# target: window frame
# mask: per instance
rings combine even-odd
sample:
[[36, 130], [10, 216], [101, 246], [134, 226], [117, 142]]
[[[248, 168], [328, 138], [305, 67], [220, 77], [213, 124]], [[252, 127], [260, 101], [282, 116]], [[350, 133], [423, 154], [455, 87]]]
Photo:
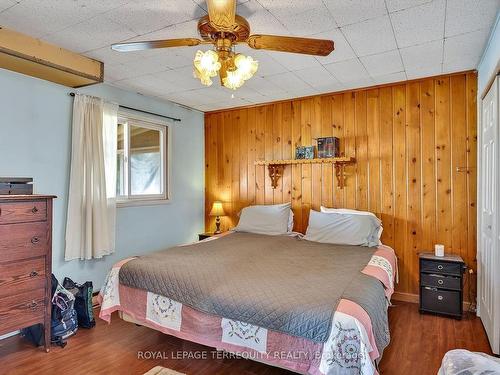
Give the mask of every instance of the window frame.
[[[169, 186], [171, 179], [170, 171], [171, 159], [171, 123], [157, 117], [140, 115], [134, 112], [119, 108], [117, 126], [121, 123], [125, 125], [124, 134], [124, 155], [126, 158], [125, 163], [126, 173], [124, 177], [127, 190], [127, 195], [116, 195], [116, 201], [117, 207], [144, 206], [163, 204], [169, 203], [171, 199]], [[160, 131], [160, 155], [162, 163], [160, 180], [163, 193], [159, 194], [139, 195], [130, 195], [131, 183], [130, 179], [131, 165], [129, 158], [130, 152], [130, 126], [135, 126], [133, 125], [153, 130]]]

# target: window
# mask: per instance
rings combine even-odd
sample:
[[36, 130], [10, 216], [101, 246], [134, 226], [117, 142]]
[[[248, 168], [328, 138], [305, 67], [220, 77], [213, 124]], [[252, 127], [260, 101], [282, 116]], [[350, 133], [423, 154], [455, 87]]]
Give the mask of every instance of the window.
[[138, 118], [128, 114], [120, 113], [118, 118], [117, 141], [117, 200], [119, 205], [129, 205], [167, 202], [168, 197], [168, 167], [167, 152], [168, 128], [166, 124]]

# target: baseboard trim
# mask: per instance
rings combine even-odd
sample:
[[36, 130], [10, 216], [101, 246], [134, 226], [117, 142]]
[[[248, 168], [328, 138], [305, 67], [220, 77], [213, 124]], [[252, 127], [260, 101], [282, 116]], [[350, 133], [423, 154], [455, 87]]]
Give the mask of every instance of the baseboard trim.
[[[418, 304], [420, 303], [419, 299], [419, 295], [417, 294], [398, 292], [394, 292], [391, 298], [391, 300], [396, 301], [413, 303]], [[464, 300], [463, 305], [463, 310], [464, 312], [469, 311], [471, 304], [470, 302]]]
[[419, 295], [415, 294], [399, 292], [394, 292], [391, 298], [392, 300], [406, 302], [414, 303], [418, 304], [419, 302]]

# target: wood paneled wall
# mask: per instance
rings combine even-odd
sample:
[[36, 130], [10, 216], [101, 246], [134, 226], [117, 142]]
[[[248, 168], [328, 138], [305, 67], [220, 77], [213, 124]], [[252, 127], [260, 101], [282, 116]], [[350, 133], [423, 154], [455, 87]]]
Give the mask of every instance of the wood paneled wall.
[[[222, 218], [222, 227], [226, 229], [236, 225], [238, 212], [247, 205], [291, 202], [295, 217], [295, 230], [303, 232], [307, 228], [309, 209], [319, 210], [320, 206], [353, 208], [372, 211], [382, 219], [384, 229], [382, 239], [384, 243], [394, 248], [399, 258], [400, 281], [397, 290], [402, 293], [418, 294], [418, 252], [432, 250], [435, 243], [444, 243], [447, 251], [460, 254], [469, 266], [476, 268], [476, 116], [477, 76], [473, 71], [384, 86], [273, 103], [259, 106], [207, 113], [205, 117], [206, 197], [206, 228], [213, 230], [215, 221], [207, 215], [214, 200], [223, 200], [227, 217]], [[314, 137], [335, 136], [340, 137], [341, 153], [356, 158], [356, 164], [347, 167], [346, 187], [338, 190], [333, 166], [329, 164], [287, 166], [277, 188], [272, 189], [266, 166], [254, 166], [254, 160], [293, 158], [295, 146], [315, 145]]]

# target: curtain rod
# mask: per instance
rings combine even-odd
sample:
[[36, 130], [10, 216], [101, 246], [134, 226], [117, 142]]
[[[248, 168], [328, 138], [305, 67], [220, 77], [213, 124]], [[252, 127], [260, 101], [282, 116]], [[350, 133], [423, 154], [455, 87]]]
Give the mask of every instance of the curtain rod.
[[[181, 119], [168, 116], [151, 112], [130, 107], [127, 106], [119, 105], [119, 107], [126, 109], [135, 111], [152, 115], [169, 119], [173, 121], [181, 122]], [[73, 97], [76, 95], [74, 92], [70, 92], [69, 95]]]

